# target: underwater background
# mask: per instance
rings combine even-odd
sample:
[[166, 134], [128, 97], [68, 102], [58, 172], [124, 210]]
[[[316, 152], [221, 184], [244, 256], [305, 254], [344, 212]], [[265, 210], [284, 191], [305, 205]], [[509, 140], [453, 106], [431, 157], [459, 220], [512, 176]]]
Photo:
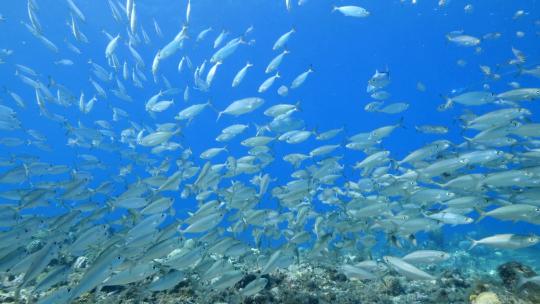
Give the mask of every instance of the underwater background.
[[[449, 1], [203, 0], [32, 0], [0, 2], [0, 298], [2, 303], [519, 303], [540, 303], [539, 257], [540, 193], [539, 147], [540, 9], [538, 1]], [[247, 127], [224, 142], [215, 139], [234, 123]], [[450, 180], [471, 174], [470, 187], [447, 187]], [[230, 86], [246, 63], [252, 64], [237, 87]], [[456, 159], [447, 169], [429, 173], [435, 163]], [[424, 148], [424, 158], [402, 162], [411, 152]], [[448, 199], [475, 198], [459, 207], [448, 206]], [[306, 157], [295, 166], [284, 156]], [[260, 86], [278, 72], [266, 92]], [[407, 259], [405, 255], [420, 251], [419, 257]], [[384, 108], [397, 102], [398, 111]], [[286, 42], [273, 49], [280, 36]], [[329, 150], [317, 154], [314, 149], [323, 147]], [[264, 112], [274, 105], [274, 115]], [[478, 159], [467, 158], [473, 151]]]

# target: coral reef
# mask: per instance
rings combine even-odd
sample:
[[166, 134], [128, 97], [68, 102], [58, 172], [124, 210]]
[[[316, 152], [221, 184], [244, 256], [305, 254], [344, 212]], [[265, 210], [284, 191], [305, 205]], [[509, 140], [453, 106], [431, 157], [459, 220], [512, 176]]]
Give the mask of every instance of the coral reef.
[[[219, 303], [242, 304], [269, 304], [273, 303], [298, 304], [358, 304], [362, 303], [379, 304], [441, 304], [445, 303], [460, 304], [531, 304], [540, 303], [540, 288], [531, 283], [516, 289], [517, 280], [523, 275], [530, 276], [535, 274], [531, 268], [516, 262], [509, 262], [499, 266], [495, 276], [488, 272], [480, 273], [471, 269], [453, 270], [434, 269], [439, 273], [437, 280], [411, 281], [391, 271], [382, 274], [379, 280], [350, 280], [332, 264], [320, 264], [316, 265], [307, 263], [296, 264], [264, 275], [244, 269], [245, 275], [232, 287], [221, 291], [213, 290], [210, 282], [202, 282], [196, 274], [189, 275], [171, 290], [160, 292], [152, 292], [144, 288], [149, 281], [121, 286], [109, 286], [103, 288], [98, 292], [87, 293], [73, 303], [79, 304], [100, 303], [119, 303], [123, 304], [146, 303], [193, 303], [202, 304]], [[240, 291], [253, 281], [261, 277], [267, 280], [266, 286], [256, 294], [248, 297], [242, 297]], [[0, 303], [15, 303], [12, 292], [0, 292]]]

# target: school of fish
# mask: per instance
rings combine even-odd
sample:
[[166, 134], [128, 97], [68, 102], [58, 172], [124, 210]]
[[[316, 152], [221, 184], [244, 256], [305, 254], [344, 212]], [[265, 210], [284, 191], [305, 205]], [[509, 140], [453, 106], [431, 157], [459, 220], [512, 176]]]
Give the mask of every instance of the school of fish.
[[[239, 48], [248, 51], [256, 42], [253, 27], [240, 34], [208, 27], [194, 33], [191, 11], [197, 9], [197, 0], [184, 0], [186, 11], [179, 16], [177, 34], [169, 37], [161, 29], [156, 18], [149, 23], [137, 0], [102, 0], [103, 17], [115, 23], [103, 30], [102, 41], [90, 41], [84, 30], [91, 21], [79, 7], [82, 0], [59, 0], [57, 4], [67, 8], [65, 41], [53, 41], [41, 21], [48, 12], [38, 0], [26, 0], [25, 20], [12, 20], [8, 11], [0, 12], [0, 26], [20, 22], [42, 47], [38, 53], [54, 54], [57, 68], [75, 66], [73, 58], [84, 55], [83, 47], [103, 48], [102, 57], [90, 58], [78, 78], [85, 86], [68, 86], [55, 81], [54, 71], [42, 71], [12, 60], [13, 51], [5, 47], [0, 54], [0, 67], [22, 85], [19, 89], [5, 87], [0, 104], [0, 143], [3, 152], [0, 161], [0, 288], [13, 291], [17, 300], [33, 299], [38, 303], [70, 303], [103, 287], [130, 284], [151, 292], [170, 290], [183, 280], [198, 280], [201, 293], [226, 290], [241, 280], [248, 269], [259, 276], [238, 292], [241, 298], [251, 297], [265, 288], [269, 280], [261, 276], [304, 260], [333, 260], [338, 271], [355, 280], [379, 280], [384, 272], [393, 271], [410, 280], [436, 280], [438, 275], [424, 266], [444, 262], [453, 256], [441, 248], [423, 248], [416, 243], [417, 234], [441, 230], [445, 226], [474, 225], [485, 218], [540, 225], [540, 124], [531, 120], [540, 96], [540, 87], [520, 87], [519, 79], [540, 79], [540, 66], [530, 65], [524, 52], [510, 46], [507, 65], [513, 69], [509, 90], [492, 92], [490, 87], [448, 93], [431, 110], [441, 112], [460, 107], [464, 110], [455, 125], [410, 125], [399, 115], [416, 107], [406, 102], [389, 102], [397, 93], [390, 93], [391, 74], [388, 68], [375, 71], [367, 81], [366, 95], [373, 99], [358, 107], [368, 112], [396, 115], [395, 123], [366, 131], [361, 125], [313, 131], [316, 122], [302, 119], [302, 102], [285, 102], [290, 91], [310, 85], [310, 78], [317, 77], [317, 62], [294, 75], [281, 75], [280, 67], [295, 59], [295, 51], [288, 48], [288, 42], [307, 29], [288, 28], [273, 44], [274, 57], [265, 62], [246, 61], [229, 81], [231, 91], [244, 85], [244, 80], [258, 72], [265, 79], [242, 98], [224, 101], [212, 100], [212, 85]], [[420, 134], [441, 135], [439, 139], [413, 150], [400, 160], [382, 144], [402, 127], [411, 127]], [[516, 250], [537, 245], [539, 235], [504, 233], [469, 240], [472, 255], [476, 247]], [[204, 111], [216, 116], [208, 125], [226, 122], [228, 126], [215, 132], [215, 140], [196, 156], [185, 137], [198, 135], [191, 125]], [[501, 36], [493, 32], [477, 38], [461, 30], [446, 34], [447, 47], [468, 47], [481, 53], [484, 42]], [[32, 112], [34, 121], [51, 121], [61, 132], [60, 138], [47, 138], [41, 130], [27, 128], [19, 113]], [[53, 155], [57, 141], [77, 153], [77, 163], [51, 163], [40, 160], [44, 154]], [[367, 21], [372, 15], [368, 8], [353, 5], [335, 6], [328, 13]], [[373, 256], [371, 251], [378, 243], [407, 251], [401, 256]], [[486, 81], [510, 79], [487, 66], [480, 67]], [[191, 59], [193, 53], [203, 48], [213, 50], [213, 55], [199, 63]], [[460, 129], [461, 142], [453, 142], [441, 137], [452, 129]], [[287, 180], [270, 175], [270, 168], [294, 171]], [[285, 1], [283, 10], [301, 9], [308, 1]], [[169, 80], [179, 74], [190, 76], [185, 84], [177, 88]], [[363, 262], [353, 263], [343, 257], [365, 254]], [[280, 144], [296, 152], [281, 155], [274, 148]], [[198, 202], [196, 208], [180, 212], [188, 200]], [[131, 119], [134, 109], [144, 111], [144, 119]], [[149, 97], [141, 93], [142, 88], [156, 87]], [[478, 112], [474, 107], [492, 105], [489, 112]], [[315, 149], [303, 149], [304, 142], [317, 143]], [[520, 11], [508, 15], [516, 20], [527, 12]], [[262, 113], [266, 119], [250, 119], [256, 112]], [[266, 98], [269, 91], [275, 91], [280, 98]], [[426, 86], [418, 81], [417, 90], [426, 91]], [[472, 5], [465, 6], [464, 13], [472, 13]], [[540, 284], [537, 276], [526, 281]], [[19, 152], [24, 146], [34, 153]]]

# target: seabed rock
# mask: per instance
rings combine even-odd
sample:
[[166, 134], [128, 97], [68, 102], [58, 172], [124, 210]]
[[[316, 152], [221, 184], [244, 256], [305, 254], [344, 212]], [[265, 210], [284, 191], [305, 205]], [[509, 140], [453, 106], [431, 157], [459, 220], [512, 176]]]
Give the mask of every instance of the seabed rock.
[[505, 287], [510, 291], [516, 294], [520, 299], [528, 301], [532, 303], [540, 303], [540, 286], [530, 283], [525, 284], [521, 286], [518, 284], [521, 278], [527, 278], [532, 277], [537, 275], [535, 271], [533, 271], [531, 267], [525, 265], [518, 262], [509, 262], [499, 266], [497, 270], [500, 277]]
[[511, 289], [515, 288], [521, 277], [531, 277], [537, 274], [528, 266], [522, 264], [518, 262], [512, 261], [513, 262], [508, 262], [501, 265], [497, 268], [498, 273], [503, 283], [506, 288]]

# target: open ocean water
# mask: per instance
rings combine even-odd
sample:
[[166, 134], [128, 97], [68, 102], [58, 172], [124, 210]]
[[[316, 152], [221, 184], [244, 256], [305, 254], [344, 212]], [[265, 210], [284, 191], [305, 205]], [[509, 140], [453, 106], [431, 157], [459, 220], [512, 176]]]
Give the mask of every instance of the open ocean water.
[[540, 108], [540, 3], [535, 0], [512, 1], [406, 0], [2, 0], [0, 8], [0, 303], [540, 303]]

